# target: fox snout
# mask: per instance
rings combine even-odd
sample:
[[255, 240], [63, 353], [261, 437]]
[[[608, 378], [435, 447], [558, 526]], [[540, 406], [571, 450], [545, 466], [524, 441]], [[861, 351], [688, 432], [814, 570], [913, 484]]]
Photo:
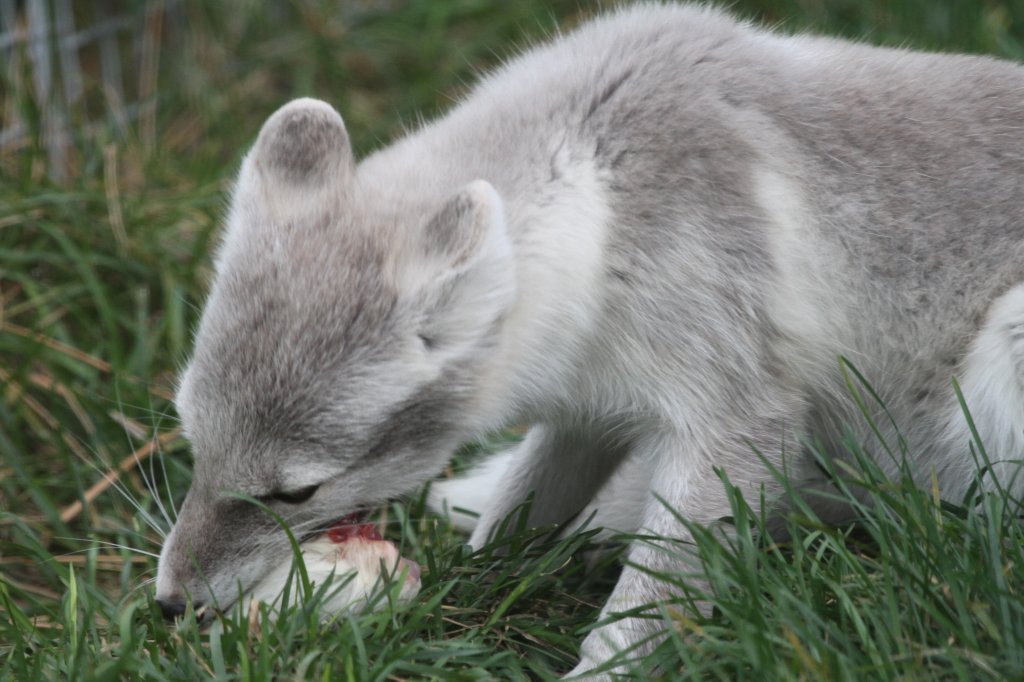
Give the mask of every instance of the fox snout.
[[[184, 614], [186, 610], [186, 602], [177, 600], [169, 599], [163, 600], [157, 597], [155, 600], [163, 616], [167, 620], [174, 620], [175, 618]], [[199, 603], [194, 605], [197, 611], [203, 607]]]
[[231, 498], [206, 501], [189, 492], [179, 516], [163, 547], [158, 565], [155, 600], [166, 618], [173, 618], [183, 614], [189, 601], [197, 611], [208, 605], [223, 609], [229, 607], [264, 574], [273, 557], [286, 557], [289, 550], [286, 535], [269, 516], [250, 503]]

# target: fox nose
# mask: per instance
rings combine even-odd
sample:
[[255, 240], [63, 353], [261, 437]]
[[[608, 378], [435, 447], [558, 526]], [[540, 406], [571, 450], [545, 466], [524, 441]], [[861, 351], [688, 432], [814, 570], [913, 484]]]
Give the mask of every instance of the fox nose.
[[[160, 609], [163, 616], [166, 620], [171, 620], [178, 616], [183, 615], [186, 609], [186, 605], [184, 601], [180, 601], [171, 599], [156, 599], [156, 602]], [[194, 604], [197, 610], [202, 606], [199, 604]]]

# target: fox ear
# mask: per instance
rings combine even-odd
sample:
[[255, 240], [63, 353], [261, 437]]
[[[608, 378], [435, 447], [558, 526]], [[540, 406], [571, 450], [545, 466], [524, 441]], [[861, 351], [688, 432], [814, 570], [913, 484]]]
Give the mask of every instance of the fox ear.
[[270, 182], [304, 186], [318, 186], [342, 182], [352, 175], [354, 159], [343, 120], [336, 110], [324, 101], [308, 98], [292, 100], [272, 114], [263, 126], [250, 156], [252, 163]]
[[454, 348], [486, 335], [513, 304], [516, 292], [515, 264], [512, 246], [506, 228], [503, 205], [500, 196], [487, 181], [477, 180], [466, 186], [446, 203], [428, 222], [423, 234], [423, 247], [428, 261], [433, 263], [431, 278], [420, 291], [422, 309], [426, 316], [421, 336], [437, 340], [440, 347]]
[[429, 258], [439, 260], [448, 268], [458, 268], [489, 249], [499, 251], [508, 247], [501, 197], [490, 184], [483, 180], [476, 180], [466, 186], [446, 203], [440, 211], [428, 222], [424, 231], [424, 245]]

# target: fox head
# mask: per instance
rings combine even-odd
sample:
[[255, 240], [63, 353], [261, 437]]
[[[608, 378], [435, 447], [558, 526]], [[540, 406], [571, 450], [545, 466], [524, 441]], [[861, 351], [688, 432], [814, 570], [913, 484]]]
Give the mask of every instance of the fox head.
[[226, 607], [290, 555], [287, 536], [271, 516], [241, 496], [258, 499], [285, 519], [299, 538], [315, 534], [342, 516], [406, 493], [439, 473], [456, 445], [479, 428], [488, 361], [496, 353], [503, 320], [516, 294], [514, 267], [500, 198], [489, 183], [477, 179], [433, 200], [407, 198], [400, 187], [383, 187], [360, 178], [342, 118], [330, 105], [303, 98], [285, 105], [268, 119], [243, 163], [232, 199], [225, 235], [216, 260], [215, 277], [195, 338], [193, 354], [181, 378], [175, 404], [195, 457], [193, 481], [160, 556], [155, 598], [167, 614], [181, 613], [187, 600]]

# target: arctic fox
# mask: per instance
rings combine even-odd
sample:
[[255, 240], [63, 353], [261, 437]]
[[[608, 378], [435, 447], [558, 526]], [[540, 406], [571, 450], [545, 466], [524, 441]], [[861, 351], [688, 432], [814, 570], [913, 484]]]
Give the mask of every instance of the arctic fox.
[[[225, 491], [238, 491], [263, 500], [304, 533], [411, 490], [439, 475], [457, 445], [506, 424], [531, 424], [527, 437], [479, 479], [493, 485], [470, 543], [481, 544], [499, 521], [531, 494], [530, 523], [564, 522], [596, 502], [601, 523], [685, 541], [689, 534], [677, 518], [708, 524], [729, 513], [719, 469], [756, 503], [779, 489], [773, 466], [806, 491], [828, 485], [797, 444], [851, 430], [869, 440], [869, 425], [848, 396], [837, 358], [848, 357], [879, 393], [909, 442], [910, 468], [952, 500], [963, 497], [971, 476], [970, 435], [950, 383], [957, 375], [998, 474], [1019, 493], [1014, 465], [1024, 441], [1024, 68], [991, 58], [926, 54], [759, 30], [710, 7], [647, 5], [618, 10], [512, 60], [482, 81], [453, 111], [356, 164], [342, 118], [327, 104], [307, 98], [291, 102], [269, 117], [239, 173], [213, 283], [176, 403], [195, 454], [194, 480], [160, 560], [156, 598], [171, 614], [190, 598], [227, 605], [290, 556], [286, 537], [268, 515]], [[694, 572], [698, 564], [648, 545], [634, 545], [604, 615], [672, 596], [652, 572]], [[624, 619], [591, 631], [582, 645], [581, 673], [648, 636], [648, 620]], [[467, 488], [456, 482], [436, 492], [439, 501]]]

